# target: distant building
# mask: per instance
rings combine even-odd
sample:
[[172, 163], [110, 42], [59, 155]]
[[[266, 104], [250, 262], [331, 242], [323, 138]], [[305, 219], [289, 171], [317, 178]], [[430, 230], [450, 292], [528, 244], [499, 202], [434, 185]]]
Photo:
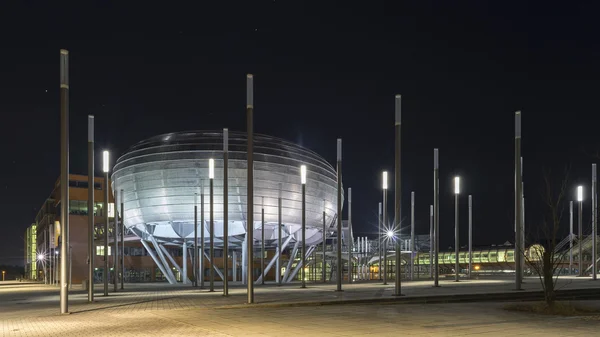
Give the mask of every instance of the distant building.
[[24, 272], [24, 277], [27, 279], [37, 279], [38, 276], [37, 271], [37, 227], [35, 223], [26, 229], [25, 236], [25, 242], [24, 253], [25, 251], [24, 264], [25, 267]]

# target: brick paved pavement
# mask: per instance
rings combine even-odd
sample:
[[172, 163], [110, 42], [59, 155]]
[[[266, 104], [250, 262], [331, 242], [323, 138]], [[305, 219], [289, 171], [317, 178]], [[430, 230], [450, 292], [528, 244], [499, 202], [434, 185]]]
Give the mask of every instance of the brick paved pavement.
[[[227, 336], [309, 334], [319, 336], [345, 336], [375, 333], [382, 335], [413, 335], [450, 336], [470, 334], [484, 334], [502, 336], [517, 334], [539, 334], [560, 336], [596, 333], [600, 327], [598, 319], [559, 318], [507, 312], [501, 309], [504, 304], [492, 303], [441, 304], [347, 305], [302, 307], [221, 309], [228, 305], [244, 303], [246, 298], [244, 287], [232, 287], [232, 296], [225, 298], [219, 292], [211, 293], [186, 286], [170, 286], [162, 284], [138, 285], [126, 285], [126, 291], [112, 294], [108, 297], [98, 296], [96, 303], [86, 304], [86, 294], [79, 289], [70, 295], [70, 315], [58, 315], [58, 288], [36, 284], [0, 283], [0, 325], [3, 336], [114, 336], [127, 335], [186, 336], [190, 335]], [[297, 285], [256, 287], [256, 301], [263, 303], [389, 297], [393, 290], [392, 286], [385, 287], [379, 284], [347, 284], [343, 293], [334, 292], [335, 285], [309, 285], [309, 289], [300, 289]], [[511, 280], [482, 280], [467, 282], [442, 282], [442, 288], [431, 288], [431, 282], [405, 282], [403, 290], [407, 295], [444, 294], [511, 290]], [[595, 287], [599, 285], [586, 279], [574, 279], [565, 288]], [[526, 280], [526, 288], [537, 289], [537, 279]]]

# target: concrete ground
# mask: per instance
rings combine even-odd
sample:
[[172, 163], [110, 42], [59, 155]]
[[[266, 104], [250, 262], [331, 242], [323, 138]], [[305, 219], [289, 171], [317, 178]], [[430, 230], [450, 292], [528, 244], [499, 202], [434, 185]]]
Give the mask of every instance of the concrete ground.
[[[374, 299], [391, 297], [394, 285], [384, 286], [378, 283], [343, 285], [345, 292], [335, 292], [335, 285], [309, 284], [307, 289], [302, 289], [296, 284], [279, 287], [274, 285], [256, 286], [256, 305], [249, 307], [237, 307], [246, 301], [245, 286], [232, 286], [230, 297], [223, 297], [218, 283], [214, 293], [182, 285], [150, 284], [126, 285], [126, 289], [105, 297], [98, 291], [95, 303], [87, 303], [87, 295], [80, 289], [70, 294], [70, 315], [59, 315], [58, 289], [51, 286], [0, 281], [0, 330], [3, 336], [114, 336], [127, 335], [186, 336], [190, 335], [239, 336], [257, 335], [274, 336], [301, 334], [320, 336], [354, 336], [370, 334], [384, 335], [453, 336], [472, 334], [486, 334], [491, 336], [522, 335], [570, 336], [585, 334], [595, 335], [600, 327], [600, 316], [562, 318], [504, 311], [505, 303], [411, 304], [355, 304], [295, 307], [291, 306], [265, 307], [260, 305], [355, 299]], [[430, 281], [403, 282], [403, 292], [408, 296], [437, 295], [451, 296], [456, 294], [512, 291], [512, 279], [484, 279], [460, 282], [442, 281], [440, 288], [433, 288]], [[594, 282], [586, 278], [564, 278], [559, 287], [567, 289], [600, 287], [600, 281]], [[525, 289], [539, 290], [539, 280], [532, 278], [525, 281]], [[586, 304], [600, 307], [600, 301], [585, 301]]]

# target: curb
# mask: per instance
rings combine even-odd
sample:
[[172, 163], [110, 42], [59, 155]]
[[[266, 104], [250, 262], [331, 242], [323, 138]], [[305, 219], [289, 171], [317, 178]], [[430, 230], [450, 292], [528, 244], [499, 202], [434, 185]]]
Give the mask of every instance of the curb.
[[[276, 303], [235, 304], [213, 307], [217, 309], [269, 308], [298, 307], [316, 306], [337, 305], [368, 304], [426, 304], [484, 302], [528, 301], [538, 301], [544, 299], [544, 291], [524, 291], [516, 292], [488, 293], [474, 294], [440, 295], [431, 296], [425, 295], [417, 295], [400, 297], [376, 298], [321, 301], [292, 302]], [[574, 289], [557, 291], [555, 295], [557, 300], [579, 300], [596, 299], [600, 298], [600, 289]]]

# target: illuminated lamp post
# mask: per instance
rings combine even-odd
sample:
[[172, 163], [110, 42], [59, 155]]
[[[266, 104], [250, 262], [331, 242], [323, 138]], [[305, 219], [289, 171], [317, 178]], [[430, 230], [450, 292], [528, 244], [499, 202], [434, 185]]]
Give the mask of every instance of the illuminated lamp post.
[[103, 205], [104, 225], [104, 270], [103, 274], [104, 278], [104, 296], [108, 296], [109, 268], [108, 258], [109, 222], [108, 210], [109, 188], [108, 180], [109, 174], [109, 151], [103, 151], [103, 163], [104, 183], [104, 200]]
[[[387, 226], [387, 201], [388, 179], [388, 174], [385, 170], [382, 175], [383, 201], [383, 225], [385, 229]], [[383, 284], [387, 286], [387, 240], [385, 240], [383, 253], [384, 259], [383, 273], [384, 275]], [[389, 230], [388, 233], [389, 235]], [[380, 263], [381, 265], [381, 260]]]
[[582, 226], [582, 213], [583, 191], [583, 187], [578, 185], [577, 190], [577, 201], [579, 202], [578, 217], [578, 234], [579, 248], [578, 267], [579, 273], [578, 271], [579, 276], [583, 276], [583, 271], [584, 271], [583, 267], [582, 250], [583, 235]]
[[301, 288], [306, 288], [305, 272], [306, 262], [306, 244], [305, 240], [306, 220], [306, 208], [305, 210], [306, 204], [306, 166], [302, 165], [300, 168], [302, 189], [302, 217], [301, 215], [302, 221], [302, 251], [301, 260], [302, 258], [301, 265], [302, 265], [301, 270]]
[[459, 282], [459, 205], [460, 183], [460, 177], [456, 176], [454, 179], [454, 183], [455, 205], [455, 282]]
[[214, 195], [213, 191], [214, 179], [214, 159], [210, 158], [209, 161], [209, 183], [210, 181], [209, 190], [209, 233], [209, 255], [210, 261], [209, 284], [209, 291], [212, 292], [214, 291]]

